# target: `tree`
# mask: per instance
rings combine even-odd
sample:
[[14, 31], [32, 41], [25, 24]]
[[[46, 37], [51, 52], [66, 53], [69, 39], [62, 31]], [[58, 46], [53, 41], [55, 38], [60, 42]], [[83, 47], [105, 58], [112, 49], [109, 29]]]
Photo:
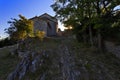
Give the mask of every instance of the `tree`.
[[[92, 0], [58, 0], [55, 2], [56, 3], [52, 5], [53, 10], [56, 12], [58, 19], [60, 16], [61, 21], [62, 19], [64, 23], [69, 26], [69, 25], [73, 26], [76, 34], [79, 35], [80, 35], [81, 32], [86, 34], [86, 29], [90, 30], [89, 31], [89, 36], [89, 40], [91, 44], [92, 47], [93, 45], [93, 40], [92, 31], [91, 27], [92, 29], [92, 24], [91, 19], [96, 13], [94, 7], [93, 9], [94, 5], [93, 2], [94, 4], [95, 0], [90, 1]], [[88, 36], [88, 35], [85, 35], [83, 36], [85, 41], [84, 42], [88, 41], [85, 39], [87, 39], [86, 36]], [[82, 27], [78, 29], [80, 29], [81, 30], [76, 30], [79, 28], [76, 27]]]
[[10, 25], [11, 26], [7, 29], [5, 29], [6, 33], [8, 33], [12, 39], [19, 40], [27, 38], [25, 37], [29, 37], [33, 36], [33, 22], [30, 20], [25, 18], [24, 16], [20, 15], [19, 16], [20, 19], [19, 20], [14, 18], [14, 19], [11, 20], [13, 21], [8, 21], [8, 22]]
[[[68, 26], [71, 25], [73, 26], [75, 31], [74, 31], [77, 36], [78, 34], [78, 40], [79, 38], [79, 37], [83, 35], [84, 41], [85, 43], [89, 38], [89, 41], [92, 47], [93, 45], [94, 47], [94, 41], [93, 37], [96, 37], [97, 35], [97, 42], [98, 42], [97, 44], [100, 49], [101, 49], [102, 45], [102, 36], [105, 36], [106, 32], [103, 31], [105, 30], [112, 29], [111, 25], [115, 22], [114, 19], [115, 19], [114, 12], [114, 7], [118, 5], [120, 1], [118, 0], [56, 0], [54, 4], [52, 5], [51, 6], [56, 13], [56, 17], [60, 19], [64, 24]], [[118, 21], [117, 19], [116, 21]]]

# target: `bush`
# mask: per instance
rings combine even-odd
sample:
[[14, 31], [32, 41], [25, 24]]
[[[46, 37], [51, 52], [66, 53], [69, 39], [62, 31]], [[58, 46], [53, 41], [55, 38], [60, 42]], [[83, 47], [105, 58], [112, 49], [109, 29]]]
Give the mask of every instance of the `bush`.
[[38, 29], [35, 33], [35, 37], [36, 37], [38, 38], [42, 41], [45, 36], [45, 32], [43, 31], [39, 31]]
[[7, 37], [7, 38], [0, 40], [0, 48], [5, 47], [3, 46], [8, 46], [13, 45], [17, 43], [16, 41], [11, 39]]

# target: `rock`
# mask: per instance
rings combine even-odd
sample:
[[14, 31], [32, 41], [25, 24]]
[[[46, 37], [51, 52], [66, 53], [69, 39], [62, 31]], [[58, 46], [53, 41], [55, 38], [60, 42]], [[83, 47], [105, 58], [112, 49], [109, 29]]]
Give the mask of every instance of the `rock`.
[[19, 59], [20, 58], [22, 58], [27, 57], [30, 52], [28, 51], [17, 51]]
[[[27, 73], [32, 73], [34, 78], [34, 74], [35, 74], [35, 78], [32, 80], [117, 80], [117, 78], [113, 78], [113, 77], [110, 73], [109, 75], [109, 71], [104, 64], [98, 61], [94, 60], [87, 60], [85, 57], [84, 59], [82, 58], [76, 57], [76, 53], [72, 52], [70, 46], [67, 46], [63, 44], [60, 44], [57, 49], [51, 49], [41, 50], [38, 52], [29, 51], [19, 52], [18, 54], [21, 59], [21, 62], [19, 63], [14, 71], [10, 73], [7, 80], [22, 80], [24, 76], [25, 77]], [[31, 77], [30, 75], [29, 77]], [[27, 79], [29, 80], [29, 78]], [[39, 71], [41, 72], [38, 72]]]
[[41, 80], [45, 80], [45, 75], [47, 74], [43, 74], [41, 78], [39, 79]]
[[30, 72], [34, 73], [38, 68], [39, 67], [43, 64], [43, 59], [41, 59], [45, 54], [46, 56], [45, 52], [43, 52], [40, 54], [34, 53], [36, 52], [32, 52], [26, 51], [28, 52], [19, 52], [18, 54], [21, 59], [22, 57], [22, 60], [17, 66], [15, 70], [11, 73], [9, 75], [7, 80], [15, 80], [17, 77], [17, 80], [23, 80], [21, 79], [25, 76], [26, 72]]
[[115, 45], [114, 43], [109, 41], [105, 41], [105, 46], [107, 50], [107, 51], [112, 53], [117, 57], [120, 59], [120, 46], [119, 45]]
[[[68, 47], [63, 45], [64, 46], [60, 46], [60, 53], [61, 53], [60, 56], [61, 57], [60, 60], [61, 66], [62, 80], [78, 80], [76, 79], [80, 76], [80, 72], [76, 70], [75, 71], [74, 57], [71, 57], [70, 53], [68, 49]], [[62, 47], [63, 49], [62, 51], [61, 49]]]
[[15, 44], [15, 45], [3, 47], [9, 50], [11, 54], [11, 55], [15, 55], [17, 51], [18, 47], [17, 48], [18, 44]]

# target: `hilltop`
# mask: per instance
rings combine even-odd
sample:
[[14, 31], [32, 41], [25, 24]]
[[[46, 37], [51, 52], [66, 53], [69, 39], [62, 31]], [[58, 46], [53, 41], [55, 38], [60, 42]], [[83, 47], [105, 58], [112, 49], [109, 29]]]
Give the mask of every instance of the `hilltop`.
[[[16, 60], [17, 63], [13, 64], [14, 65], [14, 69], [12, 65], [12, 70], [9, 70], [7, 73], [8, 77], [6, 78], [9, 80], [50, 80], [120, 80], [120, 63], [119, 61], [120, 59], [115, 56], [114, 54], [106, 52], [100, 52], [95, 48], [90, 48], [89, 45], [83, 45], [82, 43], [78, 43], [75, 39], [71, 38], [67, 37], [69, 38], [46, 38], [42, 41], [41, 41], [37, 38], [31, 38], [26, 40], [22, 43], [19, 46], [19, 48], [14, 55], [10, 55], [6, 57], [8, 58], [11, 59], [11, 63], [12, 63]], [[1, 80], [3, 80], [2, 79], [4, 75], [2, 75]], [[4, 64], [0, 66], [5, 66]], [[1, 60], [4, 61], [5, 59]], [[16, 64], [16, 69], [15, 67]], [[9, 71], [9, 76], [8, 74]]]

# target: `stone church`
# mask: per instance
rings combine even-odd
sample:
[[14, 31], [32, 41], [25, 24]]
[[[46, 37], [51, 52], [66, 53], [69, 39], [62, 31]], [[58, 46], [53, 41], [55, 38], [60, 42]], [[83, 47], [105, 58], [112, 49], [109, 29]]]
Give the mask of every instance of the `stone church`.
[[45, 13], [40, 16], [36, 16], [30, 19], [31, 20], [33, 21], [34, 31], [38, 30], [43, 31], [45, 32], [45, 36], [56, 36], [57, 34], [58, 22], [56, 18], [49, 15], [50, 14]]

